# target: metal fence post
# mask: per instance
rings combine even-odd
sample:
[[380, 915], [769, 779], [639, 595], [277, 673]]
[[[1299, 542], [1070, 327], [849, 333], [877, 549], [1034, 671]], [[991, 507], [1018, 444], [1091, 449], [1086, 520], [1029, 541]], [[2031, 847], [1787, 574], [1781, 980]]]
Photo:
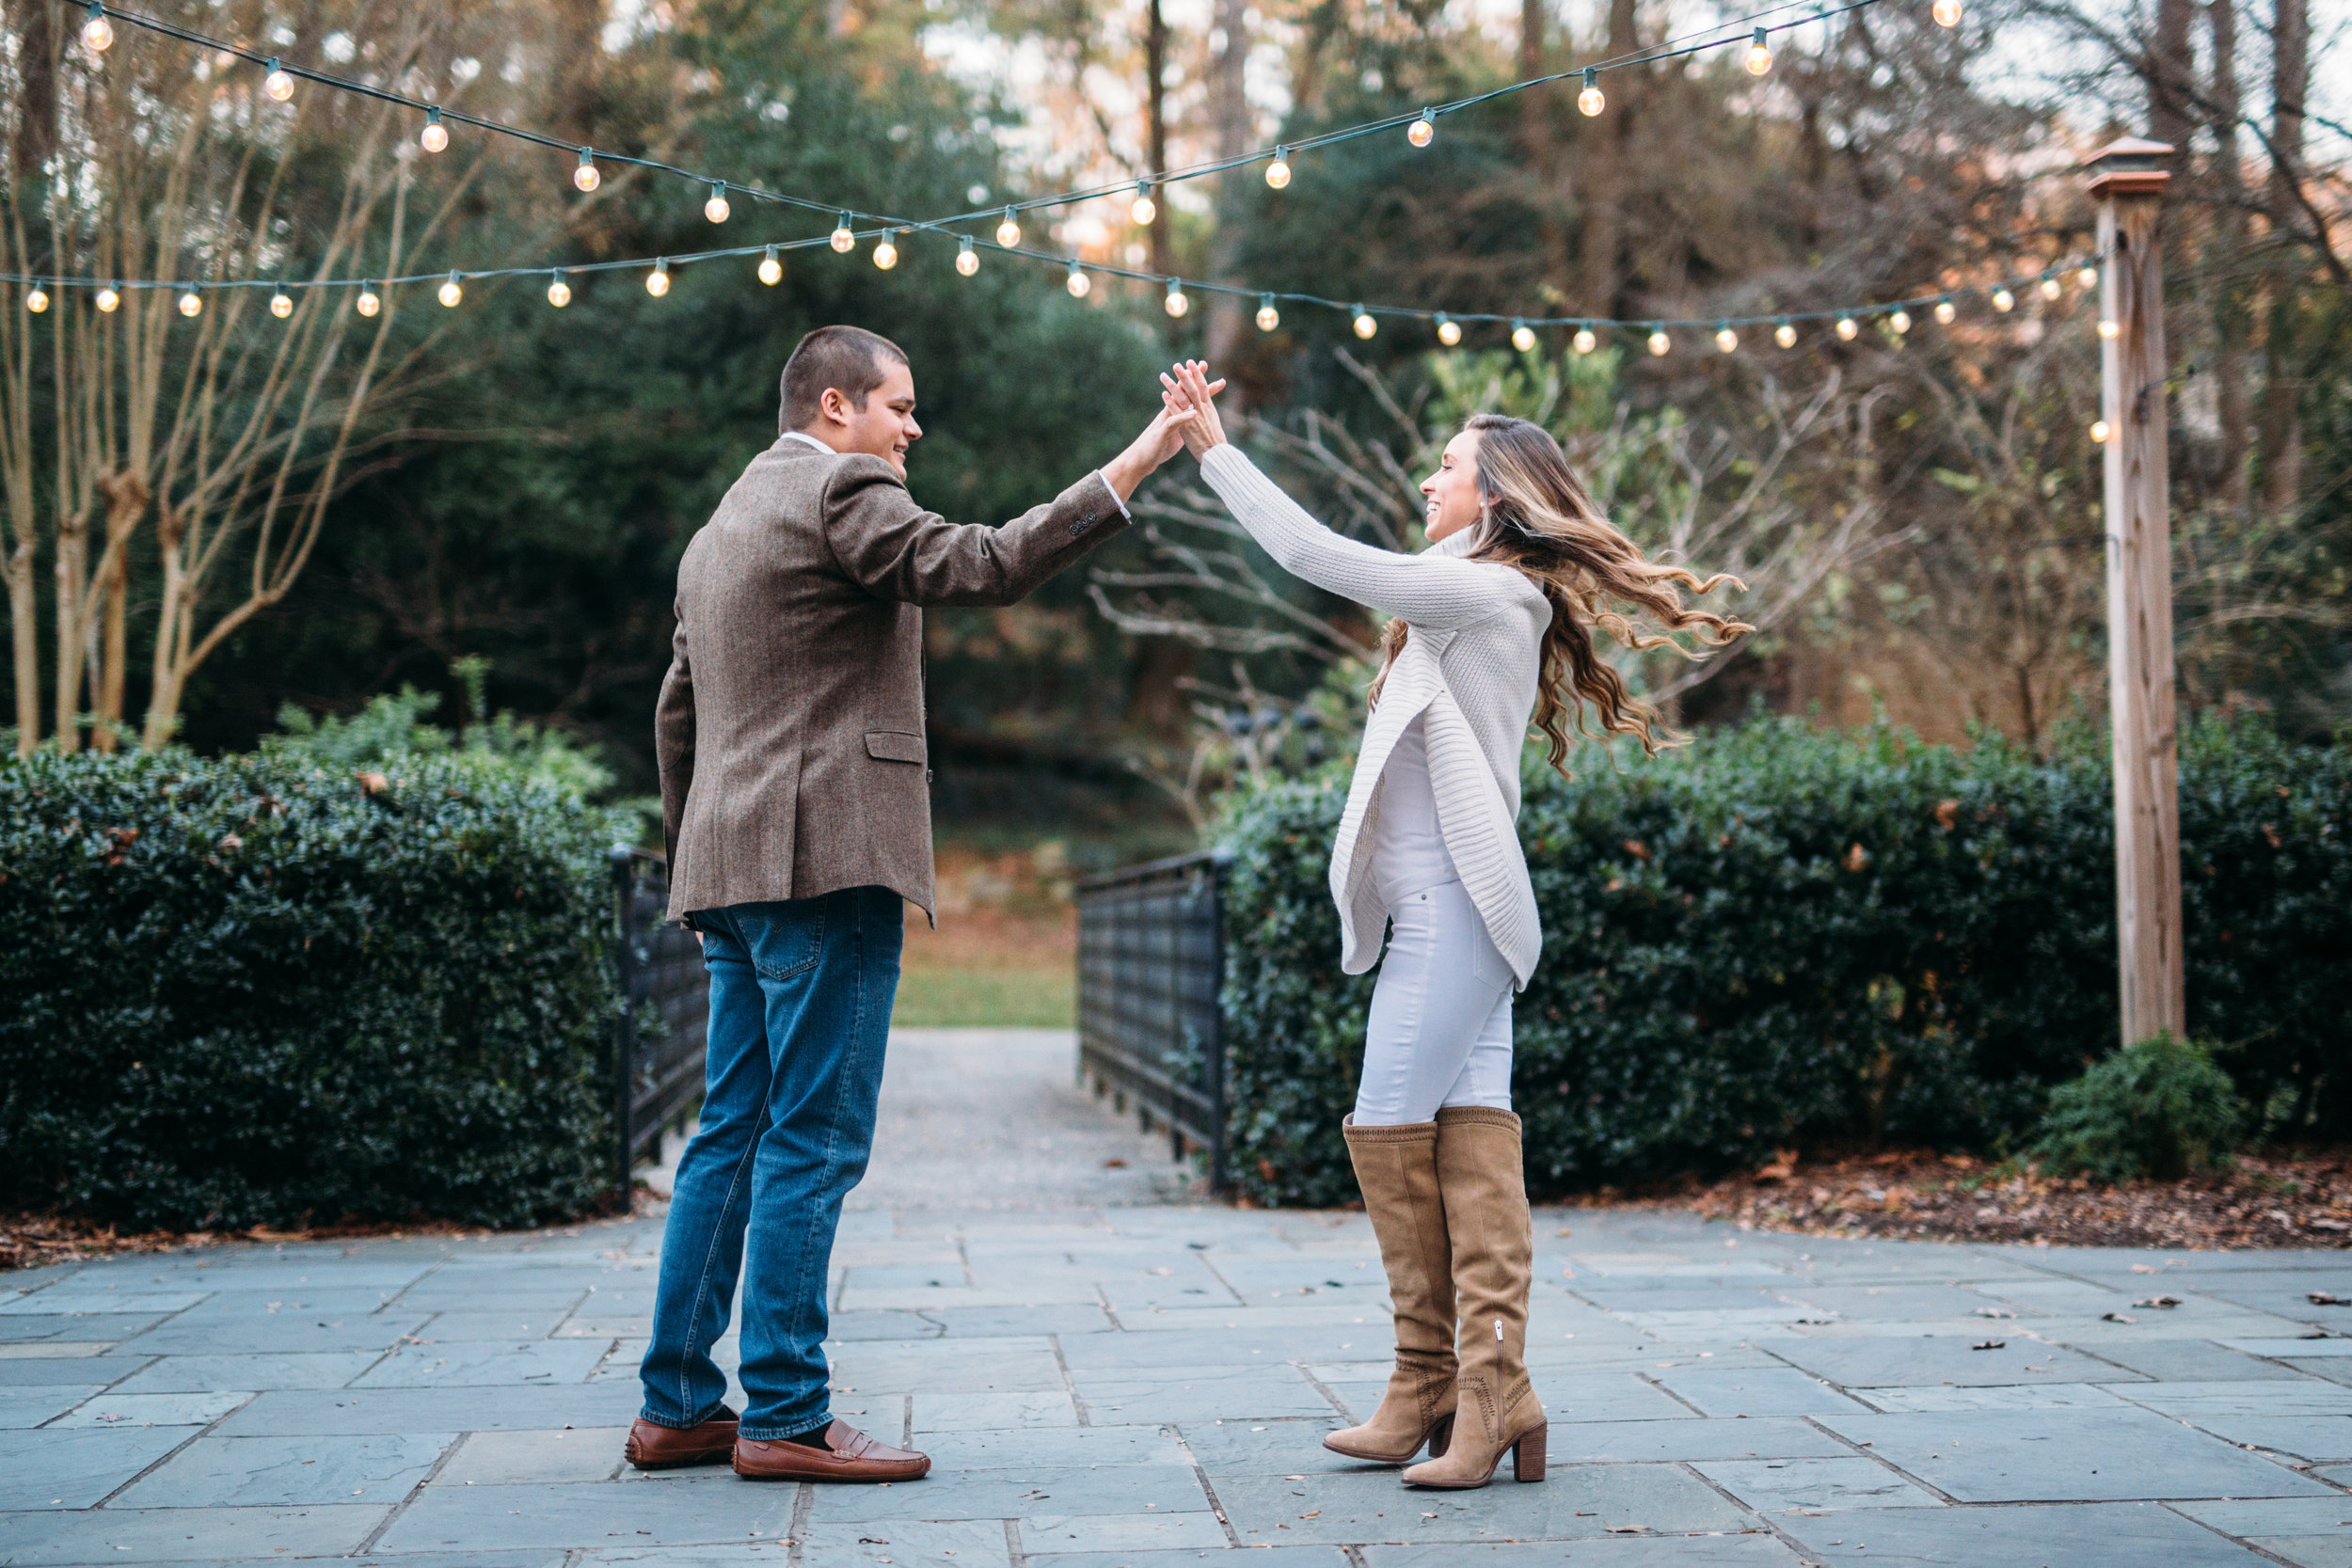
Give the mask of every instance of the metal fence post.
[[632, 1121], [637, 1050], [636, 1008], [642, 988], [634, 912], [636, 877], [633, 853], [627, 846], [613, 846], [609, 856], [614, 896], [613, 955], [619, 1006], [614, 1024], [614, 1111], [616, 1141], [616, 1191], [625, 1209], [632, 1199], [635, 1136]]

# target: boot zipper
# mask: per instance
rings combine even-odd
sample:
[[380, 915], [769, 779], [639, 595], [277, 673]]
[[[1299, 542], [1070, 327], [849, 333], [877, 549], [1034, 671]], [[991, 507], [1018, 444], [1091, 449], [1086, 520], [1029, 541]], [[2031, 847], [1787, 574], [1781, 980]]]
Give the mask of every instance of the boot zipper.
[[1503, 1327], [1502, 1320], [1494, 1320], [1495, 1336], [1498, 1341], [1502, 1341], [1504, 1338]]

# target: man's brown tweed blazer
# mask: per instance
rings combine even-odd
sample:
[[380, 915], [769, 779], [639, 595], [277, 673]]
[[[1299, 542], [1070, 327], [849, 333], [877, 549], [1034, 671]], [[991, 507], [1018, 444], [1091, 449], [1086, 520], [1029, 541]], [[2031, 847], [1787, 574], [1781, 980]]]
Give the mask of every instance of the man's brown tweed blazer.
[[923, 683], [922, 605], [1010, 605], [1124, 526], [1126, 516], [1099, 473], [1000, 528], [951, 524], [918, 506], [891, 465], [872, 455], [830, 453], [787, 435], [754, 459], [687, 547], [678, 573], [673, 659], [657, 705], [657, 744], [674, 916], [746, 902], [805, 898], [861, 884], [885, 886], [931, 912], [934, 902]]

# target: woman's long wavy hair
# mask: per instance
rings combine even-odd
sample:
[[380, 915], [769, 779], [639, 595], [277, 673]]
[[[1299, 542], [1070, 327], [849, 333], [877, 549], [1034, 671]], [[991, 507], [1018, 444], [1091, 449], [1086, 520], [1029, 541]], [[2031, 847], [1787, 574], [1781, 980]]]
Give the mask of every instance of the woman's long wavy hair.
[[[1670, 635], [1645, 631], [1616, 605], [1630, 605], [1670, 632], [1692, 632], [1702, 645], [1723, 646], [1755, 627], [1684, 603], [1682, 590], [1703, 595], [1726, 583], [1744, 589], [1741, 580], [1721, 573], [1703, 579], [1686, 567], [1652, 562], [1602, 515], [1550, 434], [1534, 422], [1503, 415], [1479, 414], [1465, 420], [1463, 429], [1479, 433], [1475, 476], [1484, 505], [1470, 559], [1510, 564], [1535, 583], [1552, 606], [1552, 617], [1543, 638], [1534, 723], [1548, 740], [1548, 763], [1565, 775], [1571, 734], [1592, 738], [1584, 712], [1588, 703], [1606, 735], [1633, 735], [1650, 756], [1685, 739], [1661, 729], [1657, 710], [1631, 695], [1616, 670], [1596, 654], [1590, 628], [1598, 626], [1629, 650], [1669, 645], [1695, 657]], [[1406, 637], [1406, 623], [1391, 619], [1383, 637], [1383, 666], [1371, 692], [1374, 703]]]

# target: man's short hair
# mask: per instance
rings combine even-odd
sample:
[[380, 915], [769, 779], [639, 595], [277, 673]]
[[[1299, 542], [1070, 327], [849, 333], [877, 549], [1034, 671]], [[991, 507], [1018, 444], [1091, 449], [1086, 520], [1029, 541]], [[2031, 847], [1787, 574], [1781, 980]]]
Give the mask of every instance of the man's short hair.
[[905, 352], [885, 337], [853, 325], [836, 325], [819, 327], [806, 334], [792, 352], [782, 372], [780, 431], [803, 430], [818, 422], [823, 393], [829, 388], [839, 390], [854, 406], [862, 410], [868, 395], [883, 381], [889, 364], [909, 364]]

